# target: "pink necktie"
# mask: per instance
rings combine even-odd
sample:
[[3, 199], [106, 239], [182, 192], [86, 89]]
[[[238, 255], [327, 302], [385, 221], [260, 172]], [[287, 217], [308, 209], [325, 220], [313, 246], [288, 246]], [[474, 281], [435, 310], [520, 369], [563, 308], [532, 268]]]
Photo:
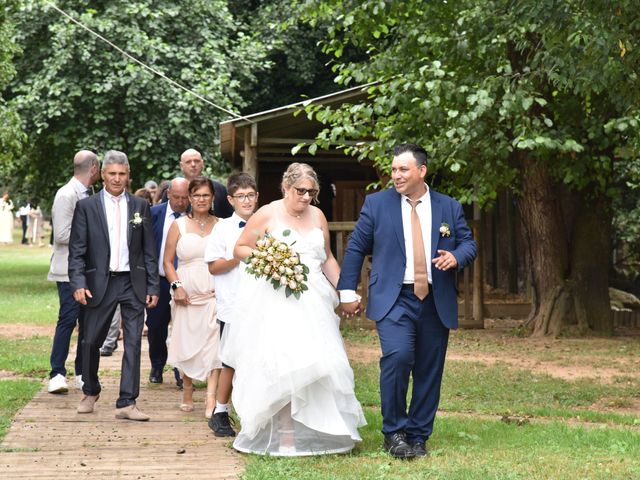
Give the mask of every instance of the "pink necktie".
[[414, 293], [421, 301], [428, 296], [429, 292], [426, 264], [426, 257], [420, 220], [416, 210], [417, 205], [421, 202], [418, 200], [414, 201], [407, 199], [412, 208], [411, 215], [412, 241], [413, 245], [414, 277]]
[[115, 252], [113, 252], [115, 256], [115, 261], [113, 270], [118, 272], [119, 266], [121, 227], [121, 214], [119, 204], [121, 197], [111, 197], [115, 204], [114, 221], [115, 247]]

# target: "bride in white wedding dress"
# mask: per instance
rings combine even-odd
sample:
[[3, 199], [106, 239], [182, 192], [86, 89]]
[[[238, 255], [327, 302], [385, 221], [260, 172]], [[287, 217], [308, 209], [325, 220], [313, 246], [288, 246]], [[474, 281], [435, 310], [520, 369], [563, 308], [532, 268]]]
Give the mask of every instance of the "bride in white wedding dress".
[[256, 240], [268, 234], [289, 244], [309, 270], [306, 283], [308, 287], [297, 300], [293, 295], [286, 297], [283, 289], [274, 290], [271, 283], [262, 278], [257, 279], [247, 273], [243, 274], [237, 292], [233, 327], [223, 341], [222, 360], [235, 368], [232, 402], [241, 420], [241, 430], [233, 445], [239, 451], [253, 453], [286, 456], [314, 455], [349, 452], [360, 439], [358, 428], [366, 424], [361, 407], [354, 394], [354, 380], [339, 329], [339, 318], [334, 311], [339, 299], [335, 290], [340, 268], [329, 248], [329, 236], [327, 222], [322, 212], [310, 203], [318, 197], [319, 185], [315, 171], [306, 164], [294, 163], [285, 172], [282, 183], [283, 199], [265, 205], [251, 217], [236, 245], [234, 253], [237, 258], [248, 258], [256, 246]]

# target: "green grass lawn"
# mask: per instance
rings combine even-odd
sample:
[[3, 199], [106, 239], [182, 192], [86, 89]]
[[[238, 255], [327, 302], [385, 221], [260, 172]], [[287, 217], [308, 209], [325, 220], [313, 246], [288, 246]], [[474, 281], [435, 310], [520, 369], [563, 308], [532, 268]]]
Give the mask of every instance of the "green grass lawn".
[[48, 246], [41, 248], [23, 246], [19, 244], [14, 244], [10, 246], [0, 246], [0, 311], [0, 324], [7, 323], [17, 323], [27, 325], [50, 325], [55, 323], [58, 311], [58, 298], [55, 282], [46, 281], [51, 250]]
[[20, 245], [19, 241], [12, 246], [0, 246], [0, 316], [0, 369], [6, 378], [0, 379], [0, 440], [4, 437], [16, 412], [25, 405], [42, 386], [42, 379], [46, 377], [49, 370], [49, 357], [52, 338], [46, 335], [27, 335], [23, 337], [7, 336], [1, 324], [14, 324], [44, 326], [55, 324], [57, 318], [58, 300], [55, 283], [46, 280], [51, 250], [47, 248], [27, 247]]

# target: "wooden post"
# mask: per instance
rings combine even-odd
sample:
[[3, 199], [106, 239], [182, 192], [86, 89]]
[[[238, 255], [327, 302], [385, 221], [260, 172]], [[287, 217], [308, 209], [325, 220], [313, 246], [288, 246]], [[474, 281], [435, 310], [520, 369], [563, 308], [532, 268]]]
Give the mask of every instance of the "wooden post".
[[473, 316], [472, 297], [470, 275], [470, 268], [465, 268], [463, 272], [464, 298], [464, 320], [465, 324], [473, 325]]
[[473, 272], [473, 320], [474, 328], [484, 328], [484, 313], [483, 309], [484, 305], [483, 296], [483, 276], [482, 251], [481, 227], [482, 213], [478, 205], [474, 203], [473, 224], [473, 232], [474, 238], [478, 246], [477, 250], [478, 254], [475, 260]]
[[257, 136], [258, 136], [257, 129], [257, 124], [254, 123], [244, 128], [244, 155], [242, 168], [244, 172], [248, 173], [257, 179], [258, 171], [257, 144], [258, 143]]

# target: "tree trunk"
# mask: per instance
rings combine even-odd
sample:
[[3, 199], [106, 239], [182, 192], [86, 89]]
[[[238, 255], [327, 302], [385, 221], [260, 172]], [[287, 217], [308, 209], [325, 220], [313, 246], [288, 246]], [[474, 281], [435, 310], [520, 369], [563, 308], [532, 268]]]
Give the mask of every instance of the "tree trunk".
[[606, 197], [601, 196], [594, 198], [583, 194], [583, 200], [577, 214], [572, 237], [571, 260], [571, 282], [574, 286], [574, 303], [578, 329], [582, 332], [589, 330], [602, 334], [613, 334], [613, 321], [611, 313], [609, 294], [609, 280], [611, 245], [611, 220], [612, 216], [610, 202]]
[[609, 335], [613, 329], [610, 312], [608, 293], [608, 282], [610, 243], [610, 210], [608, 201], [603, 197], [594, 197], [589, 202], [585, 193], [575, 194], [569, 200], [562, 195], [562, 187], [553, 180], [544, 161], [522, 155], [520, 162], [522, 169], [522, 195], [519, 206], [526, 233], [530, 257], [533, 294], [532, 309], [528, 322], [534, 336], [551, 335], [557, 336], [567, 331], [570, 326], [577, 324], [579, 334], [591, 330]]

